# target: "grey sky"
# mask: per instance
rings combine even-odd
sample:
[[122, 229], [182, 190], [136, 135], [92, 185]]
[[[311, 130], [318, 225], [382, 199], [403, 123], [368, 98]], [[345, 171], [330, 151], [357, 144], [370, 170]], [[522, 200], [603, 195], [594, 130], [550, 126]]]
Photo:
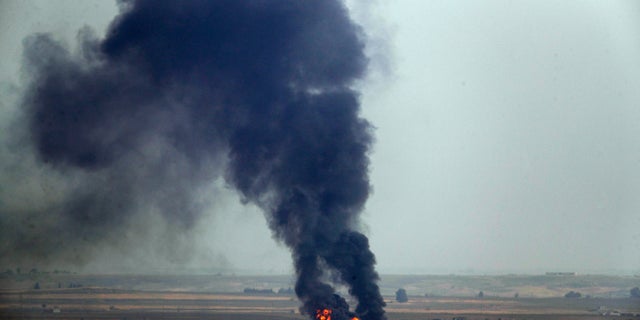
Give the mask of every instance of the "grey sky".
[[638, 269], [640, 265], [640, 221], [638, 196], [640, 172], [640, 9], [637, 2], [495, 1], [390, 1], [382, 11], [394, 28], [394, 59], [397, 69], [387, 88], [365, 96], [366, 115], [377, 125], [378, 142], [373, 159], [373, 182], [376, 191], [368, 206], [372, 238], [382, 268], [397, 270], [429, 268], [444, 270], [510, 270], [555, 269], [585, 271], [608, 269]]
[[[364, 115], [377, 127], [371, 174], [374, 190], [362, 219], [382, 273], [418, 272], [422, 273], [483, 272], [536, 272], [548, 270], [588, 272], [620, 271], [640, 273], [640, 105], [640, 4], [633, 1], [394, 1], [378, 1], [372, 6], [352, 4], [356, 16], [371, 34], [370, 51], [376, 71], [362, 85]], [[193, 266], [213, 264], [247, 270], [283, 273], [291, 271], [288, 250], [275, 244], [259, 210], [241, 206], [233, 192], [220, 185], [211, 187], [226, 194], [195, 231]], [[6, 131], [16, 112], [14, 87], [19, 86], [20, 41], [24, 36], [37, 31], [49, 31], [71, 43], [78, 29], [87, 23], [102, 31], [117, 9], [109, 2], [45, 1], [4, 1], [0, 3], [0, 65], [2, 129]], [[103, 265], [115, 256], [124, 261], [141, 262], [133, 254], [114, 251], [101, 253], [90, 267]], [[42, 173], [29, 173], [29, 179], [37, 181]], [[14, 158], [4, 153], [0, 159], [6, 162]], [[6, 189], [2, 199], [8, 201]]]

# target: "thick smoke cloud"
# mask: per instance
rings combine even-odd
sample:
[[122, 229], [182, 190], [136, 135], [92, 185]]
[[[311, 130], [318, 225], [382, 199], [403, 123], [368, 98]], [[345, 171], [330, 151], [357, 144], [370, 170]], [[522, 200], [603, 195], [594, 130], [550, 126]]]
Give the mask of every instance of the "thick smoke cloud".
[[[370, 124], [359, 116], [358, 94], [350, 86], [365, 73], [367, 63], [359, 28], [351, 21], [343, 4], [338, 1], [125, 1], [121, 3], [122, 13], [114, 20], [105, 39], [96, 39], [88, 29], [80, 32], [81, 53], [72, 54], [48, 35], [34, 35], [25, 41], [25, 67], [32, 80], [24, 100], [31, 138], [39, 161], [66, 176], [73, 192], [45, 210], [56, 222], [43, 224], [53, 239], [40, 239], [29, 231], [7, 238], [16, 252], [30, 251], [35, 257], [70, 250], [80, 257], [78, 242], [94, 243], [115, 240], [113, 235], [134, 217], [153, 210], [179, 229], [187, 229], [196, 223], [202, 208], [195, 196], [199, 188], [220, 175], [241, 194], [243, 201], [254, 203], [263, 209], [273, 233], [291, 248], [297, 275], [296, 291], [309, 315], [322, 306], [335, 308], [334, 319], [340, 320], [352, 316], [343, 299], [335, 295], [335, 289], [323, 281], [330, 272], [360, 301], [355, 311], [363, 319], [384, 319], [383, 302], [376, 284], [378, 278], [367, 238], [357, 231], [358, 216], [370, 192], [367, 154], [372, 141]], [[35, 218], [44, 214], [42, 208], [31, 213]]]

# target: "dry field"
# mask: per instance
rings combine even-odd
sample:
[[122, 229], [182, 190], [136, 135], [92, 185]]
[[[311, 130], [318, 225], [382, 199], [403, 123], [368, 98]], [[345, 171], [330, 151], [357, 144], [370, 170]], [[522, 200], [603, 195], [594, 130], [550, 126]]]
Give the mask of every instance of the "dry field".
[[300, 319], [300, 315], [296, 315], [298, 303], [291, 296], [228, 294], [170, 292], [155, 292], [120, 290], [97, 288], [79, 288], [75, 289], [43, 290], [21, 290], [0, 292], [0, 314], [2, 319], [167, 319], [252, 319], [257, 318]]
[[[291, 296], [170, 292], [154, 292], [119, 290], [99, 288], [80, 288], [76, 289], [42, 290], [18, 290], [4, 291], [0, 293], [0, 318], [5, 319], [228, 319], [248, 320], [259, 319], [306, 319], [297, 313], [298, 301]], [[407, 303], [397, 303], [388, 298], [388, 310], [390, 320], [452, 319], [456, 317], [464, 317], [468, 320], [477, 319], [621, 319], [621, 316], [603, 316], [595, 310], [601, 307], [640, 313], [638, 302], [631, 299], [576, 299], [554, 298], [543, 299], [465, 298], [424, 298], [414, 297]], [[624, 319], [640, 319], [635, 316], [628, 316]]]
[[[224, 319], [233, 320], [310, 319], [297, 313], [299, 304], [295, 297], [285, 294], [242, 294], [244, 288], [270, 289], [286, 288], [291, 285], [291, 277], [140, 276], [50, 275], [41, 275], [37, 277], [16, 277], [0, 279], [0, 319]], [[382, 290], [388, 305], [387, 309], [389, 320], [414, 320], [451, 319], [463, 317], [467, 320], [484, 319], [498, 320], [551, 319], [559, 320], [596, 319], [640, 319], [640, 300], [622, 296], [629, 279], [605, 281], [600, 277], [566, 279], [562, 280], [552, 279], [544, 283], [539, 279], [502, 279], [498, 277], [414, 276], [396, 276], [382, 281]], [[570, 299], [559, 296], [548, 296], [550, 292], [561, 292], [571, 288], [593, 293], [606, 292], [600, 296], [596, 294], [588, 298]], [[393, 288], [406, 287], [410, 295], [407, 303], [396, 303]], [[452, 290], [450, 296], [417, 294], [426, 290], [439, 290]], [[516, 298], [511, 294], [515, 292], [543, 292], [541, 297], [520, 296]], [[475, 297], [474, 292], [482, 287], [488, 293], [482, 298]], [[41, 289], [34, 289], [32, 284], [37, 281]], [[621, 314], [601, 315], [618, 310]], [[68, 284], [74, 284], [81, 287], [68, 288]], [[459, 292], [469, 292], [466, 296]]]

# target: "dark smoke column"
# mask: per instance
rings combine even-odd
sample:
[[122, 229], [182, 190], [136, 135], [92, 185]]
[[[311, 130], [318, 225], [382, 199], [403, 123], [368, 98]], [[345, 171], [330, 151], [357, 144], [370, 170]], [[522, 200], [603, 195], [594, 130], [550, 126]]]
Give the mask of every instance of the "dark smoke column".
[[[40, 157], [45, 161], [63, 167], [116, 176], [123, 164], [144, 165], [145, 158], [132, 151], [152, 139], [162, 142], [164, 152], [180, 155], [188, 159], [191, 181], [197, 180], [208, 159], [228, 155], [225, 177], [241, 194], [244, 201], [256, 203], [262, 208], [274, 233], [291, 248], [297, 275], [296, 291], [307, 313], [314, 315], [317, 308], [332, 307], [334, 320], [342, 320], [351, 316], [344, 300], [336, 295], [332, 286], [322, 281], [328, 273], [336, 276], [359, 302], [355, 312], [363, 320], [384, 320], [384, 302], [377, 287], [378, 276], [374, 269], [375, 260], [365, 236], [355, 230], [370, 189], [368, 173], [371, 126], [360, 115], [359, 95], [350, 87], [364, 74], [367, 63], [358, 27], [351, 21], [343, 2], [324, 0], [294, 0], [144, 1], [122, 1], [122, 12], [111, 25], [106, 39], [100, 40], [84, 37], [82, 58], [69, 57], [46, 36], [32, 40], [26, 55], [36, 75], [30, 97], [26, 99], [31, 115], [31, 128]], [[126, 197], [118, 212], [135, 212], [137, 201]], [[180, 209], [161, 207], [167, 216], [181, 219]], [[108, 203], [122, 194], [100, 194], [100, 201]], [[88, 197], [81, 202], [90, 209], [95, 199]], [[167, 169], [161, 161], [156, 170], [162, 176]], [[136, 190], [137, 181], [121, 184]], [[107, 220], [112, 211], [97, 212]], [[51, 59], [42, 56], [47, 50], [52, 52]], [[158, 182], [169, 185], [171, 177]]]

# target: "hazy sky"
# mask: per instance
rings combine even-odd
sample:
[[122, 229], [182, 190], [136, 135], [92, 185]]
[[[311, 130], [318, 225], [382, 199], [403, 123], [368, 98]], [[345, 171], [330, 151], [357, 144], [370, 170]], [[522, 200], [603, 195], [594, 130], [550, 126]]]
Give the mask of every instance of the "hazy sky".
[[[376, 142], [371, 157], [373, 193], [363, 214], [364, 229], [369, 237], [381, 273], [539, 272], [548, 271], [602, 272], [614, 269], [628, 273], [640, 272], [640, 72], [640, 3], [633, 1], [465, 1], [378, 0], [374, 5], [350, 4], [369, 36], [372, 75], [361, 83], [364, 116], [375, 125]], [[104, 1], [1, 1], [0, 6], [0, 129], [15, 130], [20, 83], [21, 38], [34, 32], [50, 32], [72, 46], [77, 30], [87, 23], [101, 33], [118, 10], [113, 3]], [[221, 266], [242, 270], [285, 273], [292, 269], [288, 250], [273, 240], [261, 214], [255, 207], [241, 205], [233, 191], [220, 186], [217, 190], [226, 194], [193, 231], [195, 253], [191, 266]], [[96, 267], [107, 261], [142, 262], [135, 254], [114, 251], [101, 253], [90, 266]], [[28, 190], [28, 183], [38, 184], [39, 173], [28, 173], [18, 187]], [[1, 162], [16, 161], [9, 148], [2, 148]], [[0, 199], [7, 202], [12, 192], [3, 187]], [[9, 182], [11, 174], [4, 168], [2, 180]], [[137, 253], [144, 254], [144, 244]]]

